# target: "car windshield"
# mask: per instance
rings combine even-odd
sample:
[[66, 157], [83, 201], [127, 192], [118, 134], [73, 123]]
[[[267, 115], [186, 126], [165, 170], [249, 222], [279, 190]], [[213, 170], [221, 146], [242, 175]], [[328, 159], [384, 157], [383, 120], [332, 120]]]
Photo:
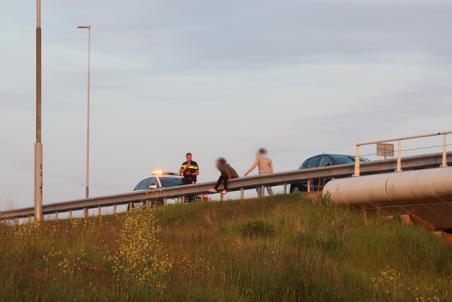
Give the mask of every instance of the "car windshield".
[[345, 155], [331, 155], [332, 158], [336, 165], [346, 164], [350, 164], [355, 162], [354, 157]]
[[179, 186], [183, 184], [182, 181], [182, 179], [177, 177], [161, 177], [160, 180], [162, 187], [170, 187]]
[[147, 190], [149, 186], [149, 184], [151, 180], [150, 178], [147, 178], [145, 179], [140, 182], [135, 186], [134, 191], [141, 190]]

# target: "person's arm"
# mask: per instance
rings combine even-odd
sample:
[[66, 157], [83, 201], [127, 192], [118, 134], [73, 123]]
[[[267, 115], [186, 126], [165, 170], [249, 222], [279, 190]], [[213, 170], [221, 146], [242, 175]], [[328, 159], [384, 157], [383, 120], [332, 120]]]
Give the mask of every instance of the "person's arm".
[[183, 174], [187, 168], [187, 165], [182, 164], [179, 171], [179, 175], [183, 175]]
[[193, 174], [193, 175], [198, 176], [199, 176], [200, 172], [199, 174], [199, 167], [197, 163], [196, 164], [196, 170]]
[[249, 175], [258, 165], [258, 159], [256, 159], [254, 163], [252, 165], [244, 175], [245, 177]]

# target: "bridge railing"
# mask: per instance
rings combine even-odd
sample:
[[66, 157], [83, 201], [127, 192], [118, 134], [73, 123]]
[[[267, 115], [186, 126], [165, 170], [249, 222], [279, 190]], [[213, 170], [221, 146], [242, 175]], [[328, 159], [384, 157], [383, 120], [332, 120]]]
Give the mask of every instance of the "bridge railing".
[[[62, 202], [43, 205], [43, 215], [54, 215], [56, 216], [60, 213], [67, 213], [68, 217], [71, 218], [74, 211], [83, 211], [84, 217], [88, 217], [88, 209], [97, 209], [97, 214], [102, 215], [102, 209], [107, 207], [112, 208], [112, 213], [116, 215], [118, 206], [141, 202], [145, 204], [151, 204], [156, 201], [207, 193], [209, 189], [213, 187], [214, 182], [207, 182], [198, 184], [181, 186], [138, 192], [132, 192], [128, 193]], [[266, 186], [277, 186], [282, 185], [284, 189], [283, 193], [288, 193], [290, 184], [304, 181], [309, 182], [314, 179], [323, 178], [330, 178], [349, 177], [353, 175], [355, 166], [351, 165], [341, 165], [310, 169], [298, 170], [262, 176], [245, 177], [232, 180], [229, 187], [229, 191], [239, 191], [241, 200], [244, 198], [244, 191], [250, 189], [262, 188]], [[438, 167], [442, 164], [444, 159], [443, 154], [437, 153], [427, 155], [413, 156], [405, 158], [403, 164], [405, 170]], [[360, 170], [361, 174], [374, 174], [394, 171], [398, 163], [395, 159], [368, 162], [361, 165]], [[34, 209], [31, 207], [14, 210], [0, 212], [0, 220], [17, 220], [21, 218], [30, 218], [34, 216]], [[446, 154], [446, 163], [452, 164], [452, 152]]]
[[[446, 131], [444, 132], [439, 132], [427, 134], [387, 139], [367, 142], [356, 144], [355, 158], [359, 159], [361, 155], [361, 147], [365, 146], [376, 145], [378, 150], [379, 145], [384, 148], [387, 144], [390, 150], [381, 150], [380, 156], [385, 156], [385, 159], [387, 154], [392, 157], [394, 152], [394, 142], [397, 146], [396, 152], [396, 163], [395, 172], [399, 172], [402, 171], [402, 142], [404, 141], [442, 136], [442, 144], [438, 146], [441, 147], [441, 167], [447, 167], [448, 165], [447, 159], [448, 145], [448, 135], [452, 134], [452, 131]], [[361, 167], [362, 163], [358, 160], [355, 160], [354, 176], [360, 176], [361, 172]], [[421, 147], [417, 149], [423, 149], [426, 147]], [[436, 147], [435, 145], [430, 147]]]

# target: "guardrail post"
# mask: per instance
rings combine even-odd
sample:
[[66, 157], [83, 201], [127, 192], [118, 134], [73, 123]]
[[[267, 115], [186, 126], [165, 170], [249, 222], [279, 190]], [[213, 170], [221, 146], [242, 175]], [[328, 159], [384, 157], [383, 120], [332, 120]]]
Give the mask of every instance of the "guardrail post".
[[397, 163], [396, 172], [401, 172], [402, 170], [401, 152], [401, 140], [398, 140], [397, 145], [398, 146], [397, 149]]
[[55, 212], [55, 220], [58, 220], [58, 212]]
[[101, 206], [98, 206], [98, 208], [97, 215], [100, 216], [101, 216]]
[[240, 188], [240, 199], [243, 200], [244, 200], [244, 188]]
[[113, 215], [116, 215], [117, 211], [117, 206], [115, 203], [113, 206]]
[[288, 193], [288, 187], [287, 183], [284, 183], [284, 189], [283, 190], [285, 191], [283, 191], [285, 195]]
[[72, 219], [72, 215], [73, 213], [71, 209], [68, 213], [68, 218], [71, 219]]
[[356, 145], [355, 156], [355, 164], [354, 175], [352, 176], [360, 176], [360, 145]]
[[443, 140], [442, 153], [442, 162], [441, 167], [444, 168], [448, 166], [447, 163], [447, 134], [444, 134]]
[[88, 208], [84, 208], [83, 211], [83, 216], [84, 218], [88, 218], [89, 214], [89, 212]]
[[362, 207], [362, 213], [365, 226], [366, 225], [368, 224], [368, 217], [366, 208]]
[[264, 198], [265, 196], [265, 186], [262, 185], [260, 189], [261, 192], [261, 196], [259, 197]]
[[311, 192], [311, 179], [308, 179], [307, 182], [307, 191], [308, 193]]

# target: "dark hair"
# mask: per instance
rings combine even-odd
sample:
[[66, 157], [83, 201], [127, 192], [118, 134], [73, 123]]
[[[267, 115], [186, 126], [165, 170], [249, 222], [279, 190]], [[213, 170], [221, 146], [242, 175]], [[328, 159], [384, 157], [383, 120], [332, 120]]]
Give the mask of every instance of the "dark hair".
[[264, 148], [260, 148], [258, 151], [258, 153], [263, 155], [267, 154], [267, 150]]
[[193, 153], [190, 152], [186, 153], [186, 156], [190, 156], [188, 155], [192, 156], [192, 154]]
[[218, 162], [222, 164], [226, 164], [226, 162], [227, 162], [225, 158], [221, 157], [217, 159], [217, 163]]

